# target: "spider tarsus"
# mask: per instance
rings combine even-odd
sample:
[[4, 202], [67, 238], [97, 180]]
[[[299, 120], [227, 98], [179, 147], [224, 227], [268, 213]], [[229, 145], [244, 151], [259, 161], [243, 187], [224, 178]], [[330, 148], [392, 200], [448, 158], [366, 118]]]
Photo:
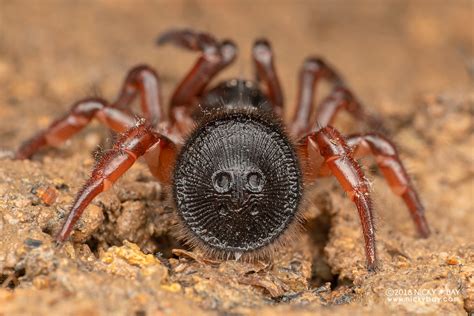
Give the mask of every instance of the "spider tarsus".
[[367, 264], [367, 271], [372, 274], [374, 274], [378, 272], [379, 270], [380, 272], [380, 267], [377, 261], [369, 264]]

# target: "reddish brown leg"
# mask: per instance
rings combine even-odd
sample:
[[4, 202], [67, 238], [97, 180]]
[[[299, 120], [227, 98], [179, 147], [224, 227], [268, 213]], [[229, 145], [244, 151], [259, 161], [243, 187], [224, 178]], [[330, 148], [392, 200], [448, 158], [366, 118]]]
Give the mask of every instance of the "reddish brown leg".
[[62, 242], [68, 238], [73, 228], [85, 209], [98, 194], [105, 191], [111, 187], [115, 181], [127, 171], [135, 162], [139, 157], [148, 154], [153, 155], [156, 163], [150, 166], [152, 173], [158, 176], [159, 180], [169, 184], [170, 176], [170, 169], [162, 170], [155, 170], [163, 165], [172, 166], [176, 153], [176, 147], [170, 140], [163, 136], [154, 132], [143, 123], [125, 132], [114, 146], [114, 148], [100, 159], [94, 168], [91, 176], [77, 196], [72, 206], [66, 221], [57, 237], [57, 241]]
[[365, 112], [364, 108], [360, 103], [347, 88], [340, 86], [336, 86], [331, 92], [329, 96], [327, 97], [318, 105], [316, 113], [316, 123], [312, 126], [312, 130], [316, 130], [322, 127], [330, 125], [334, 122], [336, 116], [341, 110], [345, 110], [355, 118], [365, 122], [372, 128], [382, 128], [382, 125], [379, 119]]
[[402, 197], [407, 206], [414, 221], [419, 234], [425, 238], [429, 236], [430, 230], [424, 214], [424, 208], [412, 183], [399, 157], [396, 149], [393, 143], [379, 134], [371, 133], [363, 135], [356, 134], [347, 138], [347, 142], [354, 152], [354, 157], [358, 157], [370, 154], [375, 156], [376, 162], [394, 193]]
[[265, 83], [267, 89], [267, 93], [277, 115], [282, 116], [283, 112], [283, 106], [284, 102], [282, 89], [274, 66], [274, 58], [270, 43], [265, 39], [259, 39], [254, 44], [252, 53], [255, 66], [257, 73], [257, 78]]
[[172, 30], [162, 34], [158, 39], [158, 44], [161, 45], [168, 43], [172, 43], [179, 47], [191, 50], [201, 51], [202, 53], [195, 65], [175, 90], [171, 99], [170, 117], [172, 124], [182, 119], [186, 119], [186, 116], [182, 113], [187, 111], [187, 107], [194, 104], [195, 99], [201, 95], [205, 88], [214, 76], [233, 61], [237, 53], [237, 49], [234, 43], [228, 40], [219, 43], [213, 36], [207, 33], [201, 33], [190, 30]]
[[[319, 162], [314, 155], [318, 152], [324, 158], [324, 163], [329, 169], [355, 204], [358, 210], [361, 222], [365, 244], [366, 257], [369, 270], [374, 270], [376, 266], [376, 255], [375, 234], [372, 202], [370, 196], [369, 184], [365, 178], [360, 166], [351, 156], [351, 150], [340, 133], [333, 128], [328, 126], [321, 129], [303, 138], [301, 145], [300, 150], [308, 159], [306, 169], [319, 167]], [[317, 165], [312, 164], [316, 161]]]
[[146, 65], [140, 65], [133, 68], [128, 74], [123, 84], [119, 95], [116, 101], [110, 106], [123, 110], [127, 109], [136, 96], [140, 94], [141, 105], [143, 116], [152, 126], [156, 126], [159, 123], [164, 120], [164, 115], [161, 100], [161, 95], [158, 75], [154, 69]]
[[105, 100], [97, 98], [87, 98], [74, 104], [71, 109], [67, 114], [53, 122], [49, 127], [44, 130], [39, 132], [34, 136], [22, 144], [15, 154], [15, 159], [27, 159], [44, 147], [49, 146], [58, 146], [84, 128], [94, 117], [98, 118], [101, 122], [115, 131], [122, 132], [133, 126], [136, 121], [132, 116], [117, 109], [109, 107]]
[[139, 94], [141, 98], [141, 105], [144, 116], [153, 127], [164, 119], [163, 110], [160, 101], [160, 95], [158, 75], [152, 68], [144, 65], [140, 65], [130, 70], [126, 78], [122, 87], [117, 101], [111, 104], [102, 99], [96, 98], [86, 98], [75, 103], [67, 114], [56, 120], [46, 129], [38, 133], [30, 139], [23, 143], [16, 153], [16, 159], [24, 159], [29, 158], [43, 147], [50, 146], [58, 146], [84, 128], [94, 117], [116, 132], [122, 132], [132, 127], [137, 121], [130, 112], [128, 108], [133, 99]]
[[311, 131], [311, 122], [314, 106], [315, 90], [316, 86], [321, 79], [326, 79], [335, 86], [342, 86], [344, 85], [343, 81], [336, 71], [326, 64], [322, 59], [316, 58], [308, 58], [305, 61], [300, 71], [298, 99], [290, 130], [293, 135], [298, 138]]

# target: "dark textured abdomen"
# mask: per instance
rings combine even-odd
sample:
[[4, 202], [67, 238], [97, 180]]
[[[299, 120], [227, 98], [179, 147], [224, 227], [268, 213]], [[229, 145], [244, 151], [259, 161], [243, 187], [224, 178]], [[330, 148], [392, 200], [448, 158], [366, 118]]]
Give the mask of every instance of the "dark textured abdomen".
[[[233, 86], [226, 89], [218, 89], [208, 94], [206, 104], [202, 104], [203, 109], [214, 110], [215, 114], [205, 114], [199, 125], [187, 140], [178, 157], [173, 176], [173, 194], [181, 224], [181, 235], [191, 244], [200, 247], [210, 253], [225, 256], [233, 253], [237, 257], [246, 253], [254, 253], [267, 247], [278, 241], [290, 227], [297, 222], [299, 206], [302, 194], [302, 184], [300, 168], [294, 148], [277, 120], [267, 112], [266, 106], [270, 106], [258, 91], [252, 90], [253, 94], [248, 94], [249, 90], [236, 90]], [[248, 91], [241, 96], [235, 91]], [[223, 99], [217, 101], [219, 94]]]

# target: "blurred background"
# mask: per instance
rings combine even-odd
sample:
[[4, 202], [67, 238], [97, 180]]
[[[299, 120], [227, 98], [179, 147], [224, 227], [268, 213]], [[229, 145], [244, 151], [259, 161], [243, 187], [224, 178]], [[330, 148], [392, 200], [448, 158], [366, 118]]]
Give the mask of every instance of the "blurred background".
[[[359, 97], [374, 111], [404, 111], [413, 104], [413, 99], [424, 93], [445, 89], [459, 89], [472, 84], [473, 62], [473, 2], [469, 0], [441, 1], [378, 1], [374, 0], [356, 1], [281, 1], [219, 1], [215, 0], [197, 1], [108, 0], [94, 1], [18, 1], [0, 0], [0, 126], [0, 141], [8, 148], [49, 122], [51, 117], [67, 109], [73, 101], [91, 94], [97, 94], [113, 100], [129, 68], [140, 63], [148, 63], [157, 69], [163, 81], [163, 92], [167, 100], [174, 86], [192, 65], [198, 55], [171, 47], [158, 48], [153, 44], [159, 33], [170, 28], [189, 27], [214, 33], [219, 38], [233, 38], [240, 48], [238, 60], [219, 77], [243, 76], [253, 78], [253, 71], [249, 55], [254, 38], [265, 36], [272, 42], [276, 56], [277, 66], [285, 93], [289, 114], [294, 104], [298, 70], [304, 58], [310, 55], [323, 56], [339, 70]], [[26, 128], [18, 129], [18, 118]]]

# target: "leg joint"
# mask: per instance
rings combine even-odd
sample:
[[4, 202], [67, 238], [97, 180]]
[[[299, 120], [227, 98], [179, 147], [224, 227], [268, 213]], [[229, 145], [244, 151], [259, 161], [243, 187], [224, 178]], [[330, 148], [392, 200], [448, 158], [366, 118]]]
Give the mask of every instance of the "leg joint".
[[89, 119], [92, 119], [95, 114], [99, 111], [108, 106], [108, 102], [103, 99], [99, 98], [87, 98], [77, 102], [73, 105], [72, 110], [71, 112], [76, 115], [85, 117]]

